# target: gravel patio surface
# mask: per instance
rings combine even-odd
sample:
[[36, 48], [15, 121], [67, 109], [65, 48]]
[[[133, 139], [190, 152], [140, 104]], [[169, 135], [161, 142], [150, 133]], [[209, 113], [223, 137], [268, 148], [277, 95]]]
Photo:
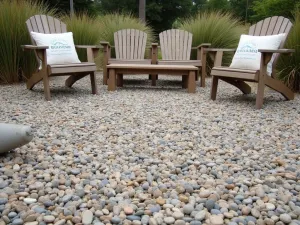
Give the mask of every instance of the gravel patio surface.
[[64, 77], [55, 78], [50, 80], [52, 102], [45, 101], [42, 84], [37, 85], [32, 92], [26, 89], [25, 84], [0, 86], [0, 122], [31, 125], [34, 132], [34, 140], [27, 145], [0, 156], [0, 225], [11, 224], [41, 225], [50, 224], [60, 225], [67, 224], [141, 224], [210, 225], [227, 224], [234, 225], [241, 224], [300, 225], [300, 98], [298, 94], [294, 101], [287, 101], [278, 93], [268, 89], [265, 95], [263, 110], [255, 110], [255, 87], [250, 95], [246, 96], [230, 85], [220, 82], [216, 102], [209, 99], [211, 79], [207, 79], [205, 88], [200, 88], [198, 81], [196, 94], [189, 94], [181, 88], [180, 78], [160, 76], [156, 87], [150, 87], [151, 82], [144, 76], [124, 76], [124, 88], [118, 88], [116, 92], [107, 92], [107, 86], [102, 85], [101, 73], [98, 77], [99, 96], [91, 95], [90, 80], [85, 78], [76, 83], [72, 89], [64, 87]]

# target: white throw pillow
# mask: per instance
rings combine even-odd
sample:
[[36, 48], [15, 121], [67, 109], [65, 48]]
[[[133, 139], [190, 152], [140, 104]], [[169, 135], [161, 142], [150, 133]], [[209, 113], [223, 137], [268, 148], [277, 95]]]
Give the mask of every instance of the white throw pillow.
[[38, 47], [39, 46], [46, 46], [50, 47], [46, 50], [47, 58], [47, 64], [62, 64], [77, 63], [81, 63], [78, 57], [75, 47], [72, 32], [63, 33], [51, 34], [45, 34], [41, 33], [31, 32], [31, 36], [35, 41]]
[[[237, 50], [233, 58], [232, 62], [230, 66], [232, 68], [244, 69], [255, 70], [259, 70], [260, 68], [261, 53], [257, 49], [264, 49], [277, 50], [279, 47], [285, 36], [285, 34], [278, 34], [280, 35], [261, 36], [241, 35], [241, 36]], [[269, 76], [272, 72], [272, 65], [274, 58], [273, 56], [272, 59], [269, 63], [267, 69]]]

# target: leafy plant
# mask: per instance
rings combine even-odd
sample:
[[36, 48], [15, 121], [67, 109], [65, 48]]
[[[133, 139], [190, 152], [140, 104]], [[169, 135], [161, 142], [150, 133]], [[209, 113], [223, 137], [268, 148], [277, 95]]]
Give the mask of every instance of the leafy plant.
[[31, 73], [36, 67], [36, 60], [33, 53], [25, 52], [22, 51], [21, 46], [22, 45], [31, 43], [29, 34], [26, 27], [25, 23], [28, 18], [34, 15], [39, 14], [46, 14], [51, 15], [55, 13], [54, 10], [50, 10], [44, 5], [33, 1], [17, 0], [4, 0], [0, 2], [0, 83], [12, 83], [20, 81], [23, 77], [23, 76], [28, 77]]
[[295, 18], [294, 25], [289, 35], [286, 43], [284, 47], [290, 49], [295, 49], [295, 53], [292, 54], [292, 56], [282, 56], [280, 57], [276, 68], [279, 72], [278, 73], [278, 77], [282, 80], [291, 88], [295, 91], [299, 91], [300, 89], [300, 34], [300, 11], [299, 11], [295, 13]]
[[[245, 27], [241, 25], [240, 21], [228, 13], [216, 12], [206, 12], [197, 14], [195, 17], [183, 21], [179, 27], [179, 29], [185, 30], [193, 34], [193, 41], [192, 45], [197, 46], [203, 43], [211, 43], [211, 47], [216, 48], [236, 48], [241, 34], [246, 31]], [[229, 62], [229, 56], [223, 58], [224, 64]], [[194, 51], [192, 57], [194, 58], [196, 57], [196, 53]], [[212, 63], [210, 60], [209, 64], [211, 67]]]
[[300, 6], [299, 0], [255, 0], [253, 3], [252, 10], [254, 11], [254, 15], [251, 16], [252, 21], [258, 21], [268, 17], [274, 16], [276, 15], [285, 17], [289, 18], [293, 18], [293, 10]]

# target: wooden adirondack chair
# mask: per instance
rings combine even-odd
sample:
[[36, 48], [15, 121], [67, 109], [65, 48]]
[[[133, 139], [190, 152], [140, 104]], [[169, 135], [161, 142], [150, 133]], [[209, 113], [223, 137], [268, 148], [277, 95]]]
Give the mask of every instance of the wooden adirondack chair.
[[[144, 58], [146, 46], [147, 38], [147, 34], [142, 31], [134, 29], [124, 29], [118, 31], [114, 33], [114, 46], [111, 46], [109, 42], [102, 41], [100, 42], [103, 47], [104, 54], [103, 77], [103, 84], [107, 86], [108, 74], [106, 66], [113, 63], [118, 64], [151, 64], [152, 60]], [[111, 48], [115, 48], [115, 52], [116, 58], [111, 58]], [[158, 44], [153, 44], [154, 47]]]
[[[88, 62], [77, 63], [69, 64], [62, 64], [48, 65], [47, 62], [46, 49], [48, 49], [48, 46], [37, 46], [34, 40], [32, 39], [32, 45], [25, 45], [21, 47], [25, 50], [34, 50], [37, 58], [38, 64], [39, 65], [41, 60], [41, 69], [37, 68], [37, 71], [30, 78], [27, 82], [27, 88], [31, 90], [37, 83], [43, 80], [44, 86], [44, 91], [46, 100], [50, 100], [50, 96], [49, 77], [54, 76], [70, 75], [68, 79], [64, 82], [66, 86], [70, 87], [78, 80], [82, 78], [87, 75], [90, 75], [92, 90], [92, 94], [97, 94], [96, 78], [95, 76], [96, 66], [94, 62], [94, 58], [98, 53], [100, 47], [94, 46], [88, 46], [76, 45], [75, 48], [83, 48], [87, 49], [87, 54]], [[26, 22], [27, 27], [29, 32], [33, 31], [34, 32], [49, 34], [54, 33], [62, 33], [67, 32], [66, 24], [57, 19], [50, 16], [44, 15], [36, 15], [29, 18]]]
[[[204, 43], [196, 47], [192, 47], [192, 34], [186, 31], [182, 30], [174, 29], [164, 31], [159, 34], [161, 52], [162, 54], [162, 60], [158, 60], [158, 64], [165, 65], [184, 65], [195, 66], [201, 68], [201, 87], [205, 87], [206, 67], [206, 58], [205, 53], [203, 49], [210, 46], [210, 44]], [[197, 60], [191, 60], [190, 58], [192, 49], [197, 49]], [[195, 76], [198, 78], [199, 75]]]
[[[221, 66], [223, 52], [228, 51], [235, 51], [235, 49], [215, 49], [213, 48], [204, 50], [214, 59], [214, 66], [211, 72], [212, 77], [211, 97], [212, 101], [216, 99], [217, 89], [219, 79], [224, 81], [237, 87], [245, 94], [251, 93], [251, 88], [245, 81], [258, 83], [258, 86], [256, 100], [256, 108], [261, 110], [263, 103], [265, 85], [279, 92], [288, 100], [292, 100], [294, 97], [294, 93], [282, 82], [276, 78], [276, 64], [278, 60], [279, 54], [291, 54], [295, 50], [285, 49], [281, 49], [284, 45], [287, 37], [292, 27], [292, 24], [289, 19], [283, 17], [273, 16], [265, 19], [251, 26], [249, 31], [249, 35], [259, 36], [274, 35], [282, 33], [286, 33], [285, 40], [281, 42], [279, 50], [260, 49], [261, 55], [261, 64], [260, 69], [256, 71], [254, 70], [237, 69]], [[274, 60], [272, 66], [273, 68], [271, 76], [267, 75], [267, 65], [270, 61], [273, 55], [275, 54]]]

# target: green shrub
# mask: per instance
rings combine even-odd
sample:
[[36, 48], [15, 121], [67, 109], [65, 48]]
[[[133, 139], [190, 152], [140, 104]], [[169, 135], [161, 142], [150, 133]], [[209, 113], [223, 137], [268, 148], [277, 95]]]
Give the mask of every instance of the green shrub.
[[292, 56], [282, 56], [280, 57], [276, 68], [279, 72], [278, 73], [279, 78], [285, 82], [289, 87], [295, 91], [299, 91], [300, 89], [300, 11], [298, 11], [297, 13], [296, 11], [294, 25], [289, 35], [286, 43], [284, 47], [285, 48], [291, 49], [295, 49], [295, 53], [292, 54]]
[[[212, 12], [205, 12], [203, 13], [198, 13], [195, 17], [185, 20], [179, 25], [179, 29], [185, 30], [193, 34], [193, 41], [192, 45], [197, 46], [203, 43], [211, 43], [211, 47], [218, 48], [236, 48], [241, 34], [246, 32], [246, 27], [242, 26], [238, 19], [233, 17], [230, 13]], [[229, 63], [229, 57], [224, 57], [223, 63]], [[196, 53], [194, 51], [192, 57], [194, 58], [196, 57]], [[209, 62], [210, 67], [212, 62]]]
[[26, 20], [30, 17], [37, 14], [54, 14], [54, 10], [49, 10], [45, 5], [31, 1], [19, 0], [2, 0], [0, 3], [0, 83], [12, 83], [20, 81], [24, 77], [28, 77], [31, 73], [36, 67], [36, 60], [33, 53], [25, 52], [22, 51], [21, 46], [22, 45], [31, 43], [30, 37], [25, 24]]

